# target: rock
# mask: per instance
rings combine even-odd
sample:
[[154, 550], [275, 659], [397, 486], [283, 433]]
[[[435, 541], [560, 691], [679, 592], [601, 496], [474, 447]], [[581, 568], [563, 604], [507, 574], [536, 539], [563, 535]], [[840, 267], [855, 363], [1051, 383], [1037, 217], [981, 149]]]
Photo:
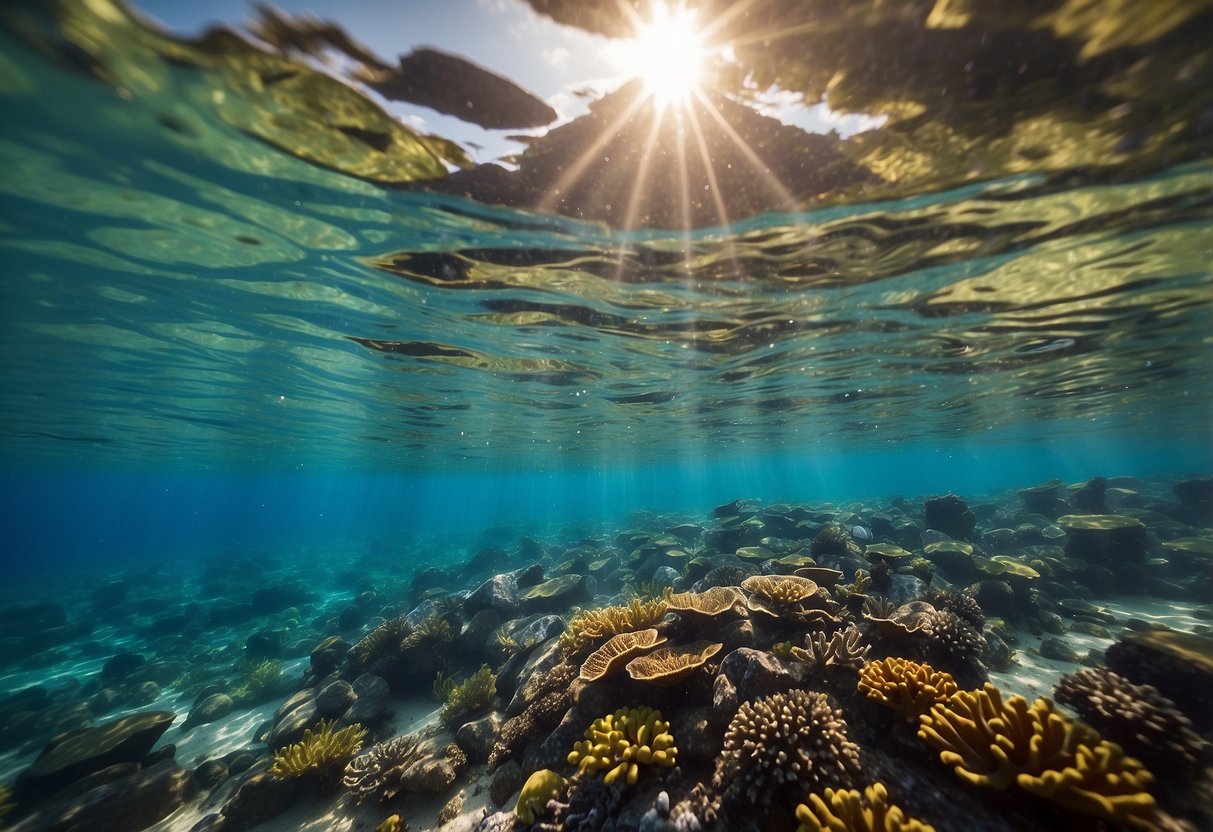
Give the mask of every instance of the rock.
[[465, 615], [472, 616], [483, 609], [494, 609], [504, 617], [509, 617], [517, 612], [519, 608], [517, 578], [511, 574], [498, 574], [485, 581], [465, 599], [462, 606]]
[[712, 713], [719, 719], [728, 720], [736, 713], [741, 703], [738, 697], [735, 685], [725, 675], [716, 675], [713, 685]]
[[514, 678], [515, 692], [506, 710], [506, 716], [511, 717], [520, 714], [528, 703], [523, 695], [527, 685], [521, 684], [516, 680], [526, 680], [543, 676], [565, 661], [564, 650], [558, 639], [553, 639], [534, 650]]
[[468, 656], [477, 657], [483, 654], [487, 643], [493, 633], [502, 624], [502, 615], [495, 609], [483, 609], [474, 614], [471, 619], [462, 629], [456, 640], [455, 648], [458, 652]]
[[153, 703], [160, 697], [161, 689], [158, 683], [148, 680], [135, 685], [129, 690], [125, 699], [127, 705], [137, 707], [147, 706]]
[[48, 743], [33, 764], [19, 775], [14, 786], [14, 792], [22, 805], [28, 805], [67, 786], [86, 775], [120, 762], [142, 762], [155, 744], [175, 719], [175, 713], [162, 711], [150, 711], [132, 714], [99, 726], [83, 729], [60, 736]]
[[1209, 691], [1213, 690], [1213, 637], [1170, 630], [1153, 630], [1123, 633], [1119, 641], [1108, 648], [1105, 655], [1108, 667], [1137, 684], [1152, 684], [1166, 697], [1172, 699], [1200, 732], [1206, 732], [1213, 728], [1213, 708], [1209, 701]]
[[681, 579], [681, 575], [675, 568], [668, 566], [660, 566], [653, 572], [652, 582], [655, 586], [663, 589], [673, 587]]
[[989, 616], [1004, 618], [1013, 618], [1017, 614], [1015, 593], [1013, 589], [1007, 582], [996, 579], [986, 579], [973, 584], [965, 592], [976, 600], [984, 612]]
[[322, 678], [326, 677], [338, 669], [346, 655], [351, 648], [350, 644], [339, 636], [332, 636], [323, 640], [312, 649], [310, 655], [310, 666], [311, 674], [316, 678]]
[[280, 814], [295, 801], [299, 781], [295, 779], [279, 779], [262, 770], [253, 774], [244, 781], [234, 795], [221, 809], [224, 820], [223, 832], [243, 832]]
[[730, 651], [744, 647], [753, 647], [756, 642], [757, 638], [753, 623], [747, 618], [728, 623], [720, 632], [720, 639], [725, 651]]
[[447, 753], [428, 758], [406, 768], [400, 777], [402, 791], [423, 794], [439, 794], [446, 791], [456, 780], [466, 761], [461, 753], [455, 754]]
[[341, 721], [344, 726], [358, 723], [371, 726], [386, 715], [390, 700], [390, 687], [384, 678], [366, 672], [357, 677], [352, 685], [352, 691], [356, 698], [354, 702], [342, 716]]
[[335, 719], [340, 717], [355, 704], [358, 698], [349, 682], [340, 679], [326, 685], [317, 693], [315, 702], [317, 711], [320, 716], [327, 719]]
[[187, 731], [196, 726], [216, 721], [231, 713], [234, 708], [234, 702], [230, 696], [225, 693], [214, 693], [204, 699], [192, 708], [185, 723], [181, 726], [183, 732]]
[[229, 767], [224, 761], [217, 759], [211, 759], [200, 764], [194, 771], [195, 780], [200, 788], [207, 790], [213, 789], [229, 777]]
[[739, 703], [752, 701], [760, 697], [787, 690], [795, 683], [787, 667], [774, 656], [766, 652], [749, 648], [740, 648], [731, 652], [722, 660], [718, 675], [726, 677], [734, 686]]
[[537, 644], [545, 642], [561, 634], [565, 628], [565, 621], [558, 615], [543, 615], [516, 629], [511, 634], [515, 641], [521, 644]]
[[712, 721], [715, 716], [710, 708], [692, 708], [676, 712], [671, 722], [671, 732], [677, 739], [679, 765], [699, 764], [705, 766], [712, 766], [723, 741], [723, 736], [718, 727], [714, 730]]
[[520, 764], [515, 760], [508, 760], [496, 769], [490, 787], [490, 797], [495, 806], [504, 806], [510, 798], [521, 789], [523, 782], [523, 774]]
[[485, 816], [476, 826], [472, 832], [513, 832], [516, 821], [516, 814], [512, 810], [493, 813]]
[[479, 719], [463, 724], [456, 733], [456, 742], [465, 753], [472, 764], [485, 762], [504, 722], [503, 718], [499, 713], [494, 711]]
[[146, 663], [146, 659], [138, 654], [124, 651], [113, 656], [106, 661], [100, 672], [99, 677], [103, 685], [110, 685], [117, 686], [123, 684], [132, 673]]
[[138, 832], [155, 824], [182, 806], [197, 790], [192, 773], [178, 766], [174, 761], [166, 760], [153, 766], [134, 772], [123, 778], [99, 785], [83, 793], [55, 800], [37, 809], [12, 828], [13, 832], [91, 832], [96, 829], [111, 832]]
[[542, 583], [518, 592], [517, 598], [523, 610], [528, 613], [562, 611], [574, 605], [592, 600], [592, 593], [585, 578], [578, 574], [570, 574], [548, 580]]
[[1080, 661], [1080, 655], [1063, 640], [1056, 638], [1046, 638], [1041, 641], [1040, 648], [1040, 655], [1045, 658], [1078, 664]]
[[291, 710], [277, 721], [266, 740], [270, 749], [276, 751], [286, 746], [301, 740], [305, 730], [316, 726], [321, 719], [314, 700], [309, 697], [306, 701]]
[[278, 631], [267, 629], [262, 629], [253, 633], [246, 639], [245, 648], [246, 657], [251, 661], [259, 661], [279, 658], [283, 651], [283, 634]]
[[299, 584], [281, 584], [255, 590], [252, 594], [251, 601], [252, 609], [255, 614], [261, 615], [278, 612], [294, 606], [301, 606], [307, 603], [310, 598], [309, 593]]
[[900, 606], [921, 597], [926, 592], [926, 583], [920, 578], [913, 575], [903, 574], [894, 574], [891, 579], [890, 584], [885, 593], [889, 600], [896, 606]]
[[941, 531], [958, 540], [968, 539], [972, 534], [976, 525], [976, 517], [962, 498], [950, 494], [945, 496], [930, 497], [924, 502], [925, 522], [927, 527]]
[[575, 743], [584, 738], [584, 734], [593, 717], [588, 717], [575, 707], [567, 710], [558, 725], [537, 743], [532, 742], [528, 744], [523, 760], [523, 770], [531, 772], [542, 769], [558, 769], [565, 764], [568, 753]]
[[224, 832], [226, 823], [223, 816], [219, 813], [211, 813], [202, 817], [190, 828], [189, 832]]

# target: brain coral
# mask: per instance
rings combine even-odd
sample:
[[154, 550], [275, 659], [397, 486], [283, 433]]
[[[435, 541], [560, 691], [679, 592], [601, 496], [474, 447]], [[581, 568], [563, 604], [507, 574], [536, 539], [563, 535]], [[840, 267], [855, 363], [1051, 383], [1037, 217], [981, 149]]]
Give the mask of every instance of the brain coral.
[[887, 792], [882, 783], [875, 783], [865, 789], [863, 794], [855, 790], [842, 790], [826, 789], [823, 797], [816, 794], [809, 795], [809, 804], [799, 804], [796, 809], [796, 818], [799, 822], [796, 832], [935, 832], [932, 826], [906, 816], [900, 808], [889, 804]]
[[998, 689], [987, 683], [981, 691], [961, 691], [920, 717], [919, 736], [940, 749], [940, 759], [968, 783], [1004, 789], [1013, 784], [1072, 809], [1120, 823], [1148, 827], [1156, 806], [1153, 798], [1145, 789], [1154, 778], [1136, 759], [1125, 756], [1121, 747], [1103, 740], [1096, 731], [1082, 723], [1070, 721], [1056, 711], [1052, 700], [1040, 698], [1030, 705], [1022, 696], [1011, 696], [1004, 701]]
[[859, 770], [859, 747], [848, 740], [846, 724], [841, 711], [831, 707], [825, 694], [800, 690], [791, 690], [743, 704], [727, 728], [722, 753], [718, 759], [714, 782], [728, 803], [743, 797], [752, 804], [768, 805], [786, 783], [815, 791], [821, 788], [848, 785]]
[[586, 732], [584, 740], [577, 742], [567, 759], [583, 773], [605, 770], [604, 784], [610, 785], [623, 776], [629, 785], [635, 784], [639, 773], [639, 764], [650, 764], [671, 767], [675, 764], [677, 750], [667, 722], [662, 720], [660, 711], [645, 707], [635, 708], [624, 708], [594, 721]]

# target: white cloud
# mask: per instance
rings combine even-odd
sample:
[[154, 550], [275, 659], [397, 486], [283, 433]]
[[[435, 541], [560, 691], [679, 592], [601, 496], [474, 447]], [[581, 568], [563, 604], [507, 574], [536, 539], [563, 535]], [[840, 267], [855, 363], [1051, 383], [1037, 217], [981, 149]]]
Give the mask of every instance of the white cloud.
[[546, 48], [541, 51], [542, 59], [550, 66], [556, 69], [563, 69], [567, 67], [570, 54], [568, 49], [562, 46], [558, 46], [554, 48]]

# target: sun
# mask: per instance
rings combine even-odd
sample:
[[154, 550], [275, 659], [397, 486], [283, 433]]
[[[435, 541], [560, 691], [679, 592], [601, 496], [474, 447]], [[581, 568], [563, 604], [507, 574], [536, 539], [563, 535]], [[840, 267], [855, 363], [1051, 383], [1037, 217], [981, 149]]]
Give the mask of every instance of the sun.
[[631, 46], [630, 71], [643, 82], [656, 107], [660, 110], [672, 105], [685, 103], [700, 86], [708, 51], [699, 28], [695, 10], [682, 9], [672, 10], [663, 4], [654, 4], [652, 19], [641, 26]]

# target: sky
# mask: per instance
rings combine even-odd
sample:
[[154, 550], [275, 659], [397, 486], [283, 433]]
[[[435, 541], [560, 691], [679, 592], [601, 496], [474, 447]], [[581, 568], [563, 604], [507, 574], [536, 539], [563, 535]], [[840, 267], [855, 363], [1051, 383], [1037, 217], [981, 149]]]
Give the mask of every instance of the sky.
[[[274, 5], [290, 14], [307, 14], [342, 25], [351, 36], [389, 62], [419, 46], [430, 46], [464, 57], [507, 78], [549, 103], [561, 117], [557, 125], [585, 113], [589, 99], [576, 93], [588, 89], [598, 96], [630, 80], [634, 56], [627, 41], [594, 35], [574, 27], [564, 26], [538, 13], [521, 0], [280, 0]], [[209, 26], [222, 23], [238, 29], [256, 17], [252, 3], [247, 0], [132, 0], [134, 7], [172, 31], [184, 35], [198, 34]], [[462, 144], [479, 163], [522, 150], [522, 145], [505, 140], [505, 135], [538, 131], [488, 131], [425, 108], [396, 102], [382, 102], [387, 109], [421, 132], [437, 134]], [[818, 133], [837, 129], [843, 136], [880, 123], [872, 118], [831, 113], [823, 106], [803, 107], [797, 95], [772, 90], [763, 113]]]

